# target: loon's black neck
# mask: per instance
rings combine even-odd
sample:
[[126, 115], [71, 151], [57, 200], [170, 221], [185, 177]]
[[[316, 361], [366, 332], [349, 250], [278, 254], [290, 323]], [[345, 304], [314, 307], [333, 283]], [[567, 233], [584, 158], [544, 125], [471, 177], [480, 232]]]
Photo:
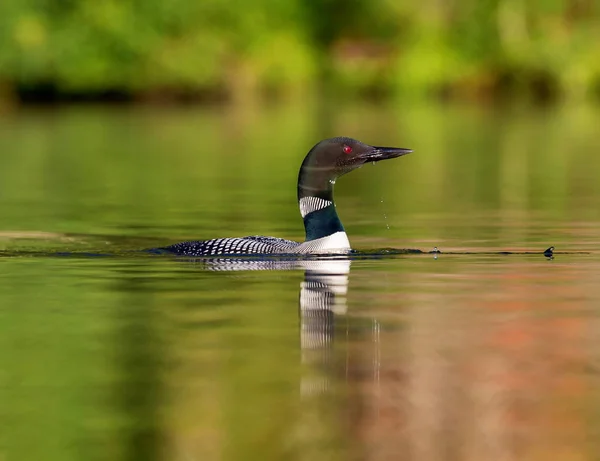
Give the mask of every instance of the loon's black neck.
[[331, 178], [331, 169], [317, 165], [311, 165], [308, 156], [303, 163], [300, 170], [298, 180], [298, 199], [301, 212], [303, 218], [306, 236], [306, 241], [313, 240], [329, 236], [337, 232], [344, 232], [344, 228], [337, 214], [334, 201], [333, 190], [335, 180]]

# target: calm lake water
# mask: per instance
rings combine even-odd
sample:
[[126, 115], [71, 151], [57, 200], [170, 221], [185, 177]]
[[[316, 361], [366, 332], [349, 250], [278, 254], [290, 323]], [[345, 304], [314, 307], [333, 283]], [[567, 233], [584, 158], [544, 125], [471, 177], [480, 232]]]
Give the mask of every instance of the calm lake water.
[[[0, 116], [0, 460], [449, 460], [596, 460], [600, 447], [600, 108], [583, 106], [546, 108], [398, 106], [336, 106], [325, 112], [309, 107], [250, 109], [220, 108], [70, 108], [17, 111]], [[262, 234], [302, 240], [304, 234], [295, 198], [298, 167], [306, 152], [319, 138], [348, 135], [369, 143], [414, 148], [414, 154], [358, 170], [337, 181], [336, 204], [354, 248], [363, 252], [359, 258], [271, 263], [240, 261], [235, 266], [139, 254], [135, 250], [191, 239]], [[386, 254], [385, 249], [420, 249], [427, 252], [438, 246], [442, 254]], [[554, 260], [541, 254], [550, 245], [556, 246]]]

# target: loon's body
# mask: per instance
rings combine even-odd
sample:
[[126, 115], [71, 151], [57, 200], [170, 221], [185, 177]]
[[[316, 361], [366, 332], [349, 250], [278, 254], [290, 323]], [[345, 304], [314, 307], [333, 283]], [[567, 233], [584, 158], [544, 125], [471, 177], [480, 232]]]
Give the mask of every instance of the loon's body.
[[411, 152], [411, 149], [369, 146], [351, 138], [340, 137], [324, 140], [313, 147], [305, 158], [301, 166], [298, 179], [298, 202], [306, 233], [306, 239], [303, 243], [273, 237], [251, 236], [236, 238], [221, 238], [208, 240], [183, 242], [161, 249], [178, 255], [195, 256], [257, 254], [344, 254], [351, 250], [350, 243], [336, 211], [333, 196], [333, 187], [337, 178], [367, 163], [398, 157]]

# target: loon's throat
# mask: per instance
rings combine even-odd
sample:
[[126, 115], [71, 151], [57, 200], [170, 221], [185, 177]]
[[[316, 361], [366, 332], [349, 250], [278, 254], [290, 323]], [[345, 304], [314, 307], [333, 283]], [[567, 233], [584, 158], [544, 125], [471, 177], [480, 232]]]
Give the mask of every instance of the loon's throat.
[[298, 192], [298, 201], [305, 197], [318, 197], [333, 202], [333, 188], [335, 175], [331, 166], [320, 166], [311, 161], [310, 154], [305, 159], [301, 166], [298, 177], [298, 182], [297, 186]]

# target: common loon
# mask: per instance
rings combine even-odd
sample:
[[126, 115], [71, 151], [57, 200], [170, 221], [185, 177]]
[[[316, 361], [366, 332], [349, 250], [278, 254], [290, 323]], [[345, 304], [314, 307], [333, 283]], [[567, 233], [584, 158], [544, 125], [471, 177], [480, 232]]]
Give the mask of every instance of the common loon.
[[258, 254], [343, 254], [351, 251], [350, 243], [335, 208], [333, 193], [333, 188], [337, 178], [369, 162], [375, 162], [398, 157], [410, 153], [412, 149], [371, 146], [347, 137], [338, 137], [324, 140], [318, 143], [309, 151], [300, 168], [297, 187], [299, 209], [304, 222], [306, 237], [303, 243], [273, 237], [257, 236], [249, 236], [238, 238], [222, 238], [199, 241], [190, 241], [179, 243], [160, 249], [174, 254], [188, 256]]

